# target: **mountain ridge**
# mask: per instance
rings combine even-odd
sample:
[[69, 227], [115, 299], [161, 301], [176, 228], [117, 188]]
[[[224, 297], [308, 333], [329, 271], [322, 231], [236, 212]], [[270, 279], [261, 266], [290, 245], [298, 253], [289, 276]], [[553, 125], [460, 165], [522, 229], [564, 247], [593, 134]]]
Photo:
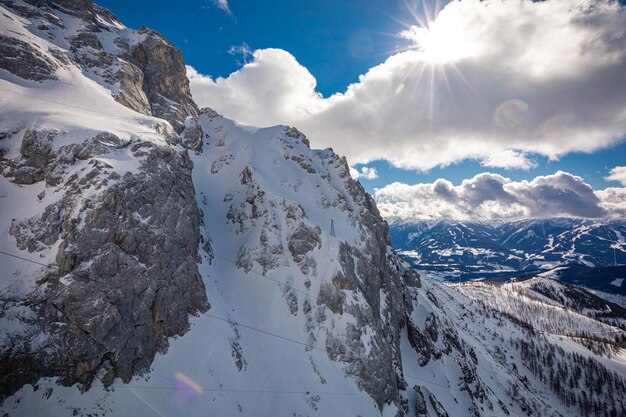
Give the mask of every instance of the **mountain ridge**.
[[433, 221], [407, 222], [394, 221], [390, 223], [391, 236], [394, 247], [406, 254], [420, 268], [446, 271], [453, 274], [506, 271], [529, 271], [553, 268], [561, 265], [576, 264], [591, 266], [604, 266], [626, 263], [626, 244], [623, 239], [626, 232], [626, 223], [617, 220], [605, 221], [583, 219], [555, 218], [523, 220], [511, 222]]

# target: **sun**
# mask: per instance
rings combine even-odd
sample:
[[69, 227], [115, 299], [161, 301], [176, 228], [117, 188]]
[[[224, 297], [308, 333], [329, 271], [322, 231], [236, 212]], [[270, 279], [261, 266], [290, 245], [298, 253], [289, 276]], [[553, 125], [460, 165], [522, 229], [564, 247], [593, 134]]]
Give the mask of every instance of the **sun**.
[[454, 13], [448, 13], [445, 8], [441, 11], [437, 10], [433, 17], [428, 16], [425, 21], [420, 18], [416, 18], [417, 24], [413, 24], [399, 33], [399, 36], [412, 42], [412, 49], [420, 52], [424, 61], [433, 64], [441, 64], [454, 63], [478, 55], [480, 51], [479, 44], [465, 25], [466, 20]]
[[[410, 42], [410, 44], [399, 49], [406, 63], [405, 73], [395, 89], [395, 95], [404, 94], [412, 94], [419, 100], [424, 100], [429, 126], [436, 117], [436, 103], [445, 100], [448, 107], [453, 108], [457, 106], [460, 93], [472, 96], [478, 106], [486, 106], [485, 102], [469, 77], [464, 73], [468, 62], [489, 53], [489, 44], [485, 42], [484, 34], [479, 24], [481, 19], [468, 19], [465, 8], [443, 6], [441, 0], [420, 0], [406, 3], [407, 13], [401, 18], [394, 19], [404, 28], [395, 35]], [[508, 107], [501, 112], [504, 123], [514, 124], [519, 122], [513, 117], [506, 118]], [[416, 10], [420, 5], [423, 10]]]
[[467, 38], [464, 33], [463, 28], [450, 24], [445, 20], [437, 20], [428, 23], [427, 27], [413, 26], [399, 34], [404, 38], [414, 42], [414, 49], [420, 51], [424, 60], [434, 64], [443, 64], [457, 62], [477, 54], [477, 46]]

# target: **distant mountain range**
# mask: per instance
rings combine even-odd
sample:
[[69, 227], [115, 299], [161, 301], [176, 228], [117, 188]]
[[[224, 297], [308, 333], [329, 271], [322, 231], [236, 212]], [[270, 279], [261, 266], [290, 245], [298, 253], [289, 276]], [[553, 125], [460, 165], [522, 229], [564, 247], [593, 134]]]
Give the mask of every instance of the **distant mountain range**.
[[566, 265], [580, 265], [592, 267], [626, 264], [626, 221], [597, 221], [578, 219], [555, 218], [498, 223], [454, 221], [447, 220], [437, 221], [392, 222], [390, 229], [392, 245], [420, 269], [439, 271], [450, 277], [467, 278], [488, 274], [514, 274], [520, 271], [532, 271]]

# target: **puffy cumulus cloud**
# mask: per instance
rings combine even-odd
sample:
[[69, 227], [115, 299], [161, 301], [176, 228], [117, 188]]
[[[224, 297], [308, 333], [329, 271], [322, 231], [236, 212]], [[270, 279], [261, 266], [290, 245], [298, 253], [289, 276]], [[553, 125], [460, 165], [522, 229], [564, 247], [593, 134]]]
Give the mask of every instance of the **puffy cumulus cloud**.
[[617, 166], [610, 171], [610, 175], [604, 178], [607, 180], [610, 181], [615, 181], [619, 182], [624, 186], [626, 186], [626, 166]]
[[372, 167], [363, 166], [360, 171], [350, 166], [350, 173], [353, 179], [360, 179], [373, 180], [379, 178], [378, 173], [376, 168]]
[[603, 203], [604, 207], [612, 214], [612, 217], [619, 218], [623, 219], [626, 218], [626, 188], [615, 188], [611, 187], [603, 190], [596, 191], [596, 193]]
[[530, 181], [522, 181], [516, 182], [497, 174], [483, 173], [466, 180], [456, 186], [444, 179], [439, 179], [433, 183], [410, 185], [396, 182], [375, 190], [375, 197], [379, 208], [384, 217], [391, 219], [430, 219], [449, 218], [459, 220], [509, 220], [525, 218], [574, 217], [585, 218], [622, 218], [626, 213], [626, 188], [609, 188], [605, 190], [595, 191], [579, 177], [566, 172], [559, 171], [552, 175], [539, 176]]
[[262, 126], [290, 123], [295, 120], [307, 119], [314, 113], [319, 111], [324, 104], [322, 97], [315, 91], [316, 80], [305, 67], [301, 66], [292, 55], [282, 49], [264, 49], [254, 51], [250, 62], [246, 63], [239, 71], [233, 73], [227, 78], [219, 78], [215, 79], [199, 74], [196, 70], [188, 66], [187, 71], [195, 101], [202, 107], [210, 107], [224, 115], [241, 123]]
[[307, 134], [316, 147], [331, 146], [355, 164], [384, 159], [399, 167], [423, 170], [467, 159], [479, 160], [484, 166], [527, 169], [534, 166], [532, 153], [555, 158], [572, 151], [590, 152], [621, 140], [626, 132], [626, 10], [617, 2], [598, 0], [550, 0], [542, 2], [527, 0], [462, 0], [449, 3], [427, 27], [409, 27], [400, 36], [412, 42], [409, 50], [397, 53], [364, 74], [344, 92], [325, 98], [316, 93], [316, 79], [288, 53], [277, 49], [256, 50], [252, 60], [227, 78], [212, 79], [189, 68], [192, 92], [199, 105], [212, 107], [229, 118], [254, 125], [293, 124]]

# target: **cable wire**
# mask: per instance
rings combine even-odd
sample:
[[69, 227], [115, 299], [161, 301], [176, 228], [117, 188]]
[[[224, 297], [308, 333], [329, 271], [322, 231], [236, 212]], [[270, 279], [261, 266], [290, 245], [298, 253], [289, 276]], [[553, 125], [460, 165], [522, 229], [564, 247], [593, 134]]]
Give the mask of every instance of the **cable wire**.
[[264, 334], [275, 337], [282, 340], [291, 342], [307, 347], [321, 351], [326, 352], [326, 349], [323, 349], [314, 344], [310, 344], [302, 342], [261, 329], [248, 325], [243, 324], [236, 321], [220, 317], [207, 313], [202, 313], [202, 315], [218, 320], [222, 321], [251, 330]]
[[[311, 391], [298, 391], [276, 390], [265, 390], [229, 388], [207, 388], [199, 387], [195, 388], [189, 387], [178, 387], [156, 386], [145, 386], [125, 384], [124, 385], [116, 384], [112, 384], [107, 387], [115, 388], [134, 389], [159, 390], [178, 391], [211, 392], [223, 392], [246, 393], [288, 394], [322, 395], [363, 395], [363, 392], [337, 392], [327, 391], [323, 392]], [[58, 387], [58, 384], [46, 383], [39, 383], [36, 385], [45, 386]]]
[[46, 264], [30, 259], [17, 255], [0, 250], [0, 254], [2, 254], [8, 256], [28, 262], [29, 262], [40, 265], [47, 268], [54, 268], [58, 270], [57, 266], [53, 264]]

